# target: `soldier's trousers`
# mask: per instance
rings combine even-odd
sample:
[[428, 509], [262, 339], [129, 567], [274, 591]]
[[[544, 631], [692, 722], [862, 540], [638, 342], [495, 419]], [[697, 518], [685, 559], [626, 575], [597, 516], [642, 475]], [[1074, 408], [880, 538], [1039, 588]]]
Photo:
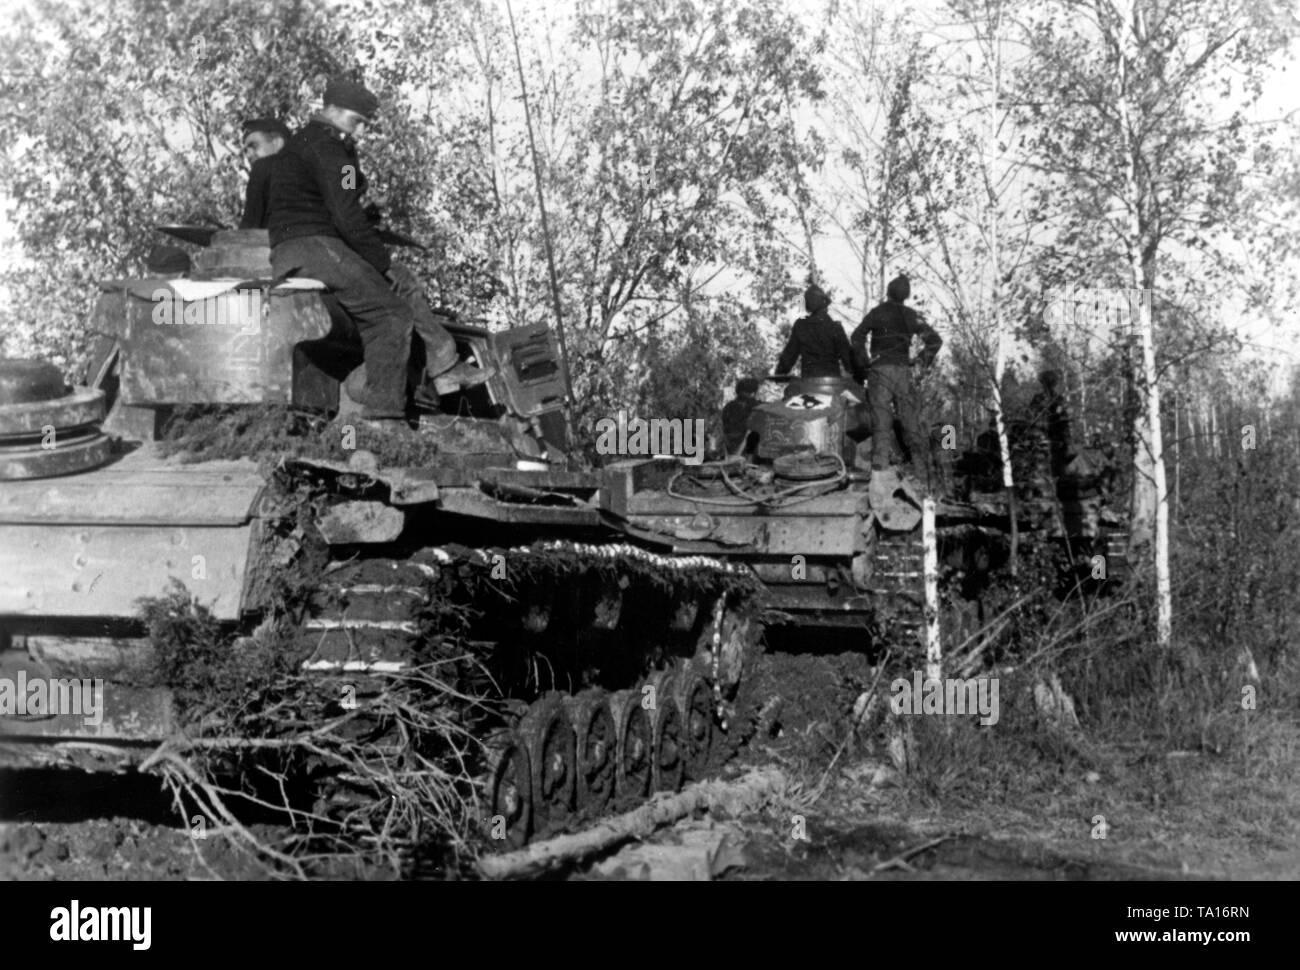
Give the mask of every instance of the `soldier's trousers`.
[[438, 315], [433, 312], [422, 287], [413, 271], [405, 266], [393, 263], [388, 273], [394, 292], [408, 304], [414, 314], [414, 331], [423, 343], [426, 353], [425, 372], [431, 379], [450, 369], [458, 363], [458, 352], [453, 338], [438, 321]]
[[[406, 375], [413, 332], [419, 332], [426, 345], [429, 373], [440, 373], [456, 363], [454, 340], [437, 322], [408, 270], [404, 281], [390, 284], [389, 280], [339, 238], [322, 236], [292, 238], [272, 248], [272, 269], [278, 276], [296, 268], [296, 275], [321, 281], [332, 291], [341, 306], [355, 322], [361, 338], [367, 378], [362, 402], [366, 418], [401, 417], [405, 414], [407, 390]], [[412, 306], [417, 293], [422, 310]], [[396, 290], [405, 289], [405, 297]]]
[[898, 365], [875, 365], [869, 370], [867, 384], [868, 400], [872, 415], [872, 467], [878, 469], [885, 469], [893, 462], [894, 442], [894, 419], [896, 414], [903, 431], [904, 445], [910, 454], [912, 463], [919, 468], [928, 470], [929, 454], [929, 442], [921, 427], [919, 402], [910, 367]]

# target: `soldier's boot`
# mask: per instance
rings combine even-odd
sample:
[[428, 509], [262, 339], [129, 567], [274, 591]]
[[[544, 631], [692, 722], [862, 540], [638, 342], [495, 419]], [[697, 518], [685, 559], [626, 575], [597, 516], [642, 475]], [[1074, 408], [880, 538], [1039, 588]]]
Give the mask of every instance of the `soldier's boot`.
[[488, 370], [477, 367], [466, 362], [461, 362], [434, 378], [426, 376], [414, 390], [412, 399], [417, 410], [429, 412], [438, 412], [441, 408], [441, 396], [482, 385], [495, 374], [495, 370]]
[[433, 378], [433, 387], [435, 392], [440, 395], [450, 394], [482, 385], [495, 374], [495, 370], [484, 369], [463, 361]]

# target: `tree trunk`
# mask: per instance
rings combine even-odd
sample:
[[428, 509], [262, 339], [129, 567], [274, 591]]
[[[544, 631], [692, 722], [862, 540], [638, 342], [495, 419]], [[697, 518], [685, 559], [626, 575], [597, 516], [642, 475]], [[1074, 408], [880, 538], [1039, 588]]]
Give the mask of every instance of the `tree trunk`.
[[1173, 490], [1175, 515], [1176, 519], [1180, 513], [1181, 493], [1181, 433], [1180, 412], [1182, 407], [1181, 394], [1176, 394], [1173, 409], [1175, 426], [1174, 433], [1174, 486]]
[[698, 811], [720, 809], [732, 816], [757, 810], [780, 795], [789, 784], [780, 769], [756, 769], [736, 781], [710, 780], [692, 784], [677, 794], [660, 793], [638, 807], [621, 815], [605, 819], [582, 831], [557, 836], [508, 853], [483, 855], [478, 862], [479, 872], [487, 879], [525, 878], [561, 868], [634, 839], [645, 839], [658, 828]]
[[942, 660], [941, 633], [939, 624], [938, 567], [938, 554], [934, 499], [927, 494], [922, 500], [922, 530], [924, 553], [924, 573], [926, 676], [928, 680], [939, 681], [942, 676]]
[[1136, 59], [1141, 27], [1136, 10], [1136, 0], [1117, 0], [1117, 12], [1121, 14], [1122, 35], [1119, 47], [1119, 89], [1118, 108], [1125, 165], [1125, 200], [1128, 212], [1128, 244], [1131, 275], [1136, 292], [1130, 296], [1130, 325], [1136, 327], [1141, 354], [1135, 364], [1135, 382], [1140, 398], [1134, 428], [1134, 471], [1130, 526], [1131, 561], [1138, 562], [1149, 556], [1153, 559], [1156, 583], [1157, 613], [1157, 646], [1167, 648], [1171, 642], [1172, 614], [1171, 581], [1169, 571], [1167, 484], [1163, 459], [1159, 391], [1156, 366], [1151, 298], [1155, 275], [1154, 252], [1148, 252], [1142, 190], [1138, 180], [1138, 151], [1132, 127], [1128, 85], [1129, 65]]
[[999, 33], [1001, 6], [990, 26], [990, 44], [992, 59], [991, 100], [988, 123], [987, 149], [989, 160], [986, 175], [988, 190], [990, 258], [992, 274], [991, 307], [993, 318], [995, 348], [992, 390], [1001, 460], [1003, 486], [1007, 499], [1010, 524], [1010, 546], [1009, 567], [1012, 577], [1018, 573], [1018, 516], [1010, 451], [1001, 395], [1001, 386], [1005, 369], [1005, 340], [1000, 303], [1001, 291], [1000, 213], [996, 188], [998, 181], [997, 163], [998, 157], [997, 128], [1000, 93], [1001, 67]]

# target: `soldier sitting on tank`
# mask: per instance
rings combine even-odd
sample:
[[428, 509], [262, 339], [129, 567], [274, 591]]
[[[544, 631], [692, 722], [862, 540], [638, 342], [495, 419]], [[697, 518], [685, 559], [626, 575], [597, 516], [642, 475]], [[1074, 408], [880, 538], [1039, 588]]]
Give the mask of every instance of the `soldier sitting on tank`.
[[727, 457], [735, 455], [743, 448], [748, 432], [748, 423], [750, 415], [760, 403], [758, 399], [759, 381], [751, 377], [738, 379], [735, 386], [735, 398], [724, 406], [721, 416], [724, 449]]
[[239, 225], [240, 229], [267, 229], [269, 213], [268, 201], [273, 158], [281, 152], [291, 136], [289, 128], [282, 122], [273, 118], [259, 118], [246, 121], [243, 126], [243, 151], [251, 166], [246, 190], [244, 209]]
[[903, 446], [913, 464], [923, 469], [929, 469], [929, 441], [920, 424], [919, 401], [911, 370], [911, 345], [913, 336], [920, 336], [925, 346], [917, 361], [925, 368], [932, 364], [942, 346], [942, 339], [916, 311], [903, 305], [910, 294], [910, 282], [904, 274], [888, 283], [887, 299], [868, 312], [853, 334], [851, 342], [856, 357], [867, 363], [867, 390], [873, 430], [871, 461], [873, 469], [882, 470], [895, 463], [892, 428], [896, 410], [903, 434]]
[[411, 281], [391, 272], [391, 258], [360, 200], [366, 186], [354, 137], [362, 135], [380, 105], [376, 96], [359, 83], [335, 81], [326, 86], [323, 110], [291, 137], [281, 153], [273, 157], [268, 224], [274, 273], [278, 276], [293, 272], [323, 282], [359, 327], [365, 364], [362, 418], [374, 420], [401, 420], [406, 412], [406, 373], [413, 331], [420, 336], [426, 353], [425, 377], [415, 394], [416, 405], [435, 409], [440, 395], [483, 384], [492, 374], [459, 361], [455, 341], [427, 307], [412, 309]]

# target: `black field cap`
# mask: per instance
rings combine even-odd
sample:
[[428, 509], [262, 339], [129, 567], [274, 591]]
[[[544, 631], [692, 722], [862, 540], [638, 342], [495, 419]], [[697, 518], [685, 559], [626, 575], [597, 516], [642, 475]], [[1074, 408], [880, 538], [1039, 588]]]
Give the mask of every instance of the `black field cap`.
[[361, 83], [343, 80], [331, 80], [325, 90], [323, 99], [324, 105], [331, 105], [355, 111], [369, 119], [378, 111], [379, 99]]
[[804, 294], [804, 303], [806, 312], [812, 313], [818, 310], [829, 306], [831, 301], [828, 295], [816, 284], [812, 284], [806, 290]]
[[901, 274], [889, 282], [887, 289], [887, 296], [890, 300], [901, 302], [907, 299], [910, 295], [910, 280], [905, 274]]
[[745, 377], [738, 380], [735, 385], [735, 392], [738, 396], [748, 394], [757, 394], [760, 384], [758, 380], [752, 377]]
[[291, 134], [287, 125], [277, 119], [268, 117], [266, 118], [257, 118], [246, 120], [243, 124], [243, 130], [245, 134], [252, 133], [264, 133], [281, 137], [287, 141]]

